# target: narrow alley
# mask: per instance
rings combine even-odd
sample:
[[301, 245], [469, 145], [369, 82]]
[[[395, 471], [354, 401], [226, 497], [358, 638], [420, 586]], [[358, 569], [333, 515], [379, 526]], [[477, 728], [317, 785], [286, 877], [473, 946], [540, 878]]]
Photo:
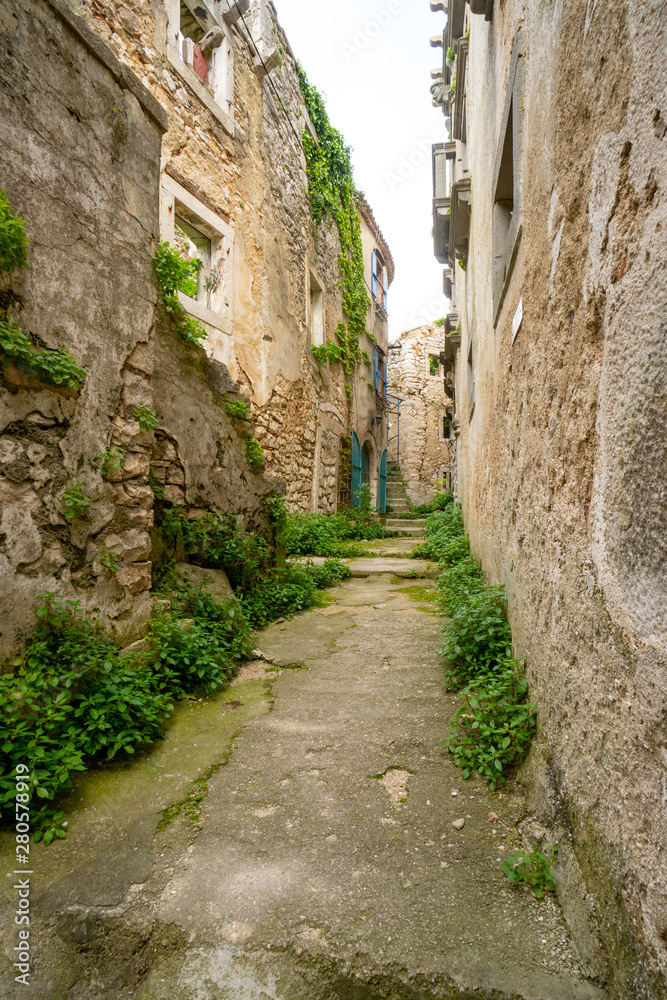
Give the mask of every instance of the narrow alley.
[[[440, 646], [441, 622], [428, 563], [407, 558], [418, 538], [372, 543], [381, 556], [350, 561], [354, 576], [326, 593], [326, 605], [269, 628], [260, 636], [264, 659], [247, 663], [231, 686], [208, 702], [186, 703], [168, 728], [166, 741], [136, 759], [81, 778], [70, 809], [69, 835], [57, 852], [36, 848], [34, 864], [41, 871], [36, 944], [43, 961], [30, 995], [41, 1000], [73, 996], [80, 1000], [300, 1000], [472, 997], [482, 1000], [602, 1000], [605, 994], [589, 982], [591, 957], [575, 949], [557, 903], [510, 886], [499, 867], [504, 857], [521, 842], [515, 825], [526, 816], [526, 803], [516, 783], [494, 794], [480, 778], [464, 782], [442, 746], [456, 698], [443, 692]], [[19, 985], [7, 997], [23, 996]]]

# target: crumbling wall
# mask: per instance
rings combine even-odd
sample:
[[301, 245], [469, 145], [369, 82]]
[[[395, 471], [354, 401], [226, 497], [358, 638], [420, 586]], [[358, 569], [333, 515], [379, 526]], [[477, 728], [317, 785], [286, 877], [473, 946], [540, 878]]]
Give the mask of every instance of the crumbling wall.
[[[444, 419], [446, 415], [446, 400], [443, 384], [443, 371], [438, 359], [444, 347], [444, 331], [439, 327], [421, 327], [401, 334], [397, 341], [401, 346], [401, 351], [389, 351], [389, 391], [400, 398], [400, 432], [399, 453], [397, 457], [394, 442], [389, 451], [389, 461], [398, 461], [402, 471], [408, 495], [415, 505], [427, 503], [433, 498], [435, 482], [448, 478], [450, 471], [450, 445], [444, 434]], [[437, 375], [431, 375], [429, 364], [431, 356], [438, 362]], [[396, 433], [396, 417], [391, 432]]]
[[[473, 193], [471, 252], [465, 277], [464, 339], [458, 365], [461, 423], [460, 486], [474, 553], [481, 555], [489, 580], [506, 584], [517, 655], [526, 656], [533, 697], [541, 710], [536, 756], [545, 761], [552, 793], [533, 799], [543, 821], [569, 828], [597, 917], [613, 996], [664, 997], [667, 968], [667, 811], [667, 699], [667, 532], [665, 419], [667, 412], [667, 68], [664, 58], [664, 10], [651, 3], [586, 4], [566, 2], [558, 5], [495, 3], [492, 24], [472, 18], [467, 108]], [[489, 274], [494, 167], [512, 45], [520, 25], [524, 33], [525, 92], [522, 153], [523, 233], [507, 295], [495, 325]], [[461, 361], [474, 334], [476, 371], [474, 412], [469, 419]], [[523, 321], [513, 341], [512, 321], [522, 299]]]

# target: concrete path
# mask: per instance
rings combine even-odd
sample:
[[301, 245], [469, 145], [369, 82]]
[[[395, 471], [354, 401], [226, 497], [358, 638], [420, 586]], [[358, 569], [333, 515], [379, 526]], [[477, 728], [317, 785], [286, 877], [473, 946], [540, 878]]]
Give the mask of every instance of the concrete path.
[[[441, 619], [434, 611], [432, 582], [395, 581], [387, 574], [346, 581], [329, 593], [332, 603], [265, 630], [260, 643], [268, 660], [247, 665], [234, 685], [213, 699], [181, 705], [164, 742], [139, 758], [83, 776], [69, 802], [69, 839], [32, 853], [34, 976], [29, 991], [7, 979], [3, 997], [48, 1000], [423, 1000], [430, 998], [492, 1000], [603, 1000], [604, 994], [588, 980], [554, 899], [536, 901], [527, 890], [511, 888], [500, 871], [500, 861], [518, 842], [487, 820], [492, 809], [511, 830], [526, 811], [518, 788], [491, 795], [482, 780], [464, 781], [441, 747], [456, 701], [443, 691], [439, 646]], [[4, 952], [11, 955], [13, 898], [9, 879], [2, 918]], [[10, 839], [4, 836], [2, 861], [12, 868]], [[466, 819], [460, 832], [451, 824]]]

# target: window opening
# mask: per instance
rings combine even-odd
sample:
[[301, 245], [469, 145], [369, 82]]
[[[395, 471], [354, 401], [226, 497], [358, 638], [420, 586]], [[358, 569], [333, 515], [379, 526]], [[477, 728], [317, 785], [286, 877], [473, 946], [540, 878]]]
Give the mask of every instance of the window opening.
[[494, 202], [494, 269], [496, 280], [501, 283], [505, 281], [509, 262], [509, 251], [508, 242], [514, 211], [514, 161], [513, 104], [512, 100], [509, 111]]
[[443, 435], [446, 440], [450, 437], [451, 422], [451, 418], [446, 415], [443, 418]]
[[386, 310], [387, 306], [387, 290], [388, 286], [387, 269], [383, 258], [378, 250], [374, 250], [372, 256], [372, 276], [371, 287], [373, 299]]
[[[210, 66], [209, 60], [198, 44], [204, 36], [205, 32], [185, 3], [180, 2], [180, 19], [178, 35], [178, 52], [183, 61], [192, 66], [194, 71], [205, 85], [208, 81]], [[209, 56], [212, 61], [214, 53], [209, 51]]]
[[429, 358], [429, 372], [431, 376], [435, 377], [439, 376], [440, 372], [440, 366], [439, 357], [431, 355]]
[[183, 283], [182, 291], [190, 297], [199, 301], [207, 301], [207, 287], [210, 283], [212, 252], [211, 240], [182, 218], [176, 213], [175, 220], [175, 242], [181, 254], [185, 259], [198, 262], [198, 272]]
[[471, 338], [468, 350], [467, 371], [468, 401], [469, 415], [472, 415], [475, 399], [474, 363], [473, 343]]

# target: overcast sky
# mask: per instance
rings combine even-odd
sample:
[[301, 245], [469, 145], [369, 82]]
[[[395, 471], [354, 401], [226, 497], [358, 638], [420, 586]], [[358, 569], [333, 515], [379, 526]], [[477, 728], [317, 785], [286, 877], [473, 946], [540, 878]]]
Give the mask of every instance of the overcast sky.
[[433, 256], [431, 231], [432, 223], [431, 143], [445, 140], [445, 121], [441, 110], [431, 106], [430, 72], [442, 58], [442, 50], [430, 48], [429, 39], [443, 30], [445, 14], [430, 12], [428, 0], [274, 0], [280, 22], [309, 78], [324, 96], [330, 119], [351, 147], [356, 184], [366, 195], [395, 260], [396, 276], [389, 294], [390, 340], [402, 331], [442, 316], [447, 306], [442, 290], [442, 269]]

